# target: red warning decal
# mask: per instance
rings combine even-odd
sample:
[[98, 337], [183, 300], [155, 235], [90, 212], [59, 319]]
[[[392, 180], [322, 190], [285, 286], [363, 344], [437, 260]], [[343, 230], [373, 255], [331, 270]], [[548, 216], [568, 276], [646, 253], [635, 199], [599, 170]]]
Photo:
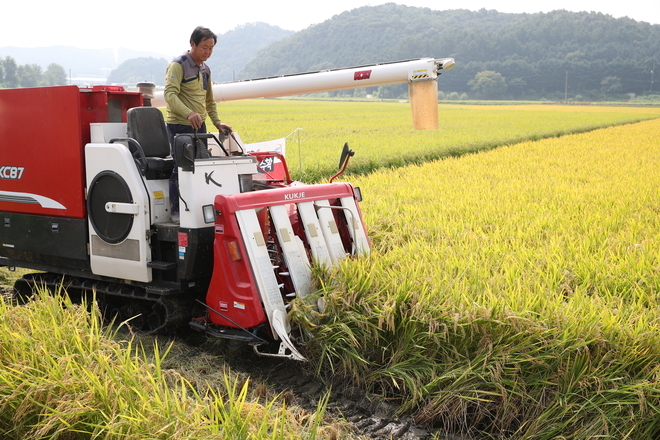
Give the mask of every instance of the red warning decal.
[[188, 234], [184, 232], [179, 232], [178, 235], [178, 245], [181, 246], [186, 247], [189, 245]]
[[369, 79], [371, 74], [372, 70], [367, 70], [363, 71], [358, 71], [354, 73], [354, 80], [360, 80]]

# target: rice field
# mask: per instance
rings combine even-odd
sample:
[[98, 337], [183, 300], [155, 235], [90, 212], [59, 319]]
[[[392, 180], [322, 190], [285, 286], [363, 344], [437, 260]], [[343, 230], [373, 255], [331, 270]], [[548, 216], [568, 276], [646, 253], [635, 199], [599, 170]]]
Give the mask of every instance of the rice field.
[[186, 439], [335, 439], [343, 434], [341, 426], [332, 426], [323, 420], [327, 400], [321, 400], [315, 413], [287, 406], [283, 399], [252, 384], [250, 379], [234, 372], [215, 357], [193, 350], [181, 353], [171, 353], [173, 345], [159, 346], [157, 340], [145, 339], [144, 345], [128, 334], [120, 334], [119, 329], [104, 327], [97, 308], [73, 304], [65, 297], [41, 292], [37, 300], [23, 306], [11, 306], [0, 297], [0, 437], [4, 439]]
[[366, 196], [362, 206], [375, 251], [371, 257], [350, 261], [323, 281], [327, 310], [324, 316], [306, 312], [302, 304], [296, 319], [314, 335], [307, 347], [319, 373], [341, 374], [401, 406], [401, 411], [413, 413], [418, 422], [431, 424], [443, 432], [490, 438], [525, 439], [648, 439], [660, 436], [660, 250], [660, 119], [580, 134], [517, 144], [483, 153], [391, 170], [383, 170], [351, 179]]
[[[220, 104], [220, 114], [248, 143], [280, 138], [301, 128], [288, 138], [287, 157], [295, 176], [312, 182], [333, 174], [341, 146], [347, 140], [356, 153], [348, 180], [361, 187], [365, 199], [361, 205], [375, 250], [370, 257], [348, 261], [337, 270], [319, 277], [327, 310], [320, 315], [298, 302], [291, 317], [311, 335], [304, 348], [312, 369], [322, 376], [337, 374], [400, 407], [400, 411], [437, 430], [439, 438], [448, 433], [481, 439], [650, 439], [660, 436], [660, 219], [660, 118], [659, 108], [440, 105], [440, 131], [412, 131], [408, 104], [253, 100]], [[256, 397], [246, 381], [221, 365], [213, 365], [214, 378], [197, 374], [210, 364], [173, 368], [171, 347], [147, 349], [102, 327], [97, 313], [44, 295], [40, 301], [18, 308], [0, 300], [0, 434], [8, 438], [348, 438], [323, 422], [323, 401], [314, 415], [289, 409], [276, 396]]]
[[616, 107], [537, 105], [463, 105], [441, 104], [439, 110], [439, 130], [416, 131], [412, 129], [412, 120], [409, 102], [359, 102], [283, 100], [262, 100], [223, 102], [218, 107], [221, 118], [235, 129], [246, 143], [258, 142], [287, 137], [287, 162], [294, 178], [308, 182], [324, 180], [335, 173], [341, 148], [346, 141], [356, 153], [349, 169], [348, 174], [364, 174], [380, 168], [398, 167], [407, 164], [416, 164], [435, 159], [479, 151], [502, 145], [591, 130], [596, 128], [660, 117], [660, 109], [656, 107]]

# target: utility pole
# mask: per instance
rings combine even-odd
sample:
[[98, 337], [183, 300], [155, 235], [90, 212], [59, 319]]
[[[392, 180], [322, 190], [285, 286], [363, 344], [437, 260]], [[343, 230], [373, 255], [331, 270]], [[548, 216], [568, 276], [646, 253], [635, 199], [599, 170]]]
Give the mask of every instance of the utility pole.
[[655, 61], [653, 64], [653, 67], [651, 71], [651, 79], [650, 92], [654, 91], [653, 90], [654, 75], [655, 65]]
[[566, 70], [565, 88], [565, 98], [564, 102], [567, 103], [567, 94], [568, 76], [568, 71]]

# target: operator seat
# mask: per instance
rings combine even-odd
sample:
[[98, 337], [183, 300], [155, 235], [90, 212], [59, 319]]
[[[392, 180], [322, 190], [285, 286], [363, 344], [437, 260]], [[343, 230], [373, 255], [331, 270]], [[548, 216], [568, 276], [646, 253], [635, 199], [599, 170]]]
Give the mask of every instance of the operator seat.
[[145, 176], [148, 180], [161, 179], [169, 179], [174, 165], [173, 159], [170, 155], [170, 146], [167, 133], [167, 130], [162, 112], [158, 108], [152, 107], [137, 107], [127, 110], [127, 136], [135, 140], [143, 150], [147, 165], [147, 171]]

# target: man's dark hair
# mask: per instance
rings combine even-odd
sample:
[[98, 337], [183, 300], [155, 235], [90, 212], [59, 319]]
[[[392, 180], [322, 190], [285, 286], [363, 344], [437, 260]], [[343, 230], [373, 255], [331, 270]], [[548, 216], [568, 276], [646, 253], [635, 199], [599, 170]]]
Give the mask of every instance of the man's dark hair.
[[190, 40], [191, 44], [199, 45], [202, 40], [209, 38], [213, 38], [214, 44], [217, 43], [217, 36], [209, 29], [205, 27], [199, 26], [196, 27], [191, 35]]

